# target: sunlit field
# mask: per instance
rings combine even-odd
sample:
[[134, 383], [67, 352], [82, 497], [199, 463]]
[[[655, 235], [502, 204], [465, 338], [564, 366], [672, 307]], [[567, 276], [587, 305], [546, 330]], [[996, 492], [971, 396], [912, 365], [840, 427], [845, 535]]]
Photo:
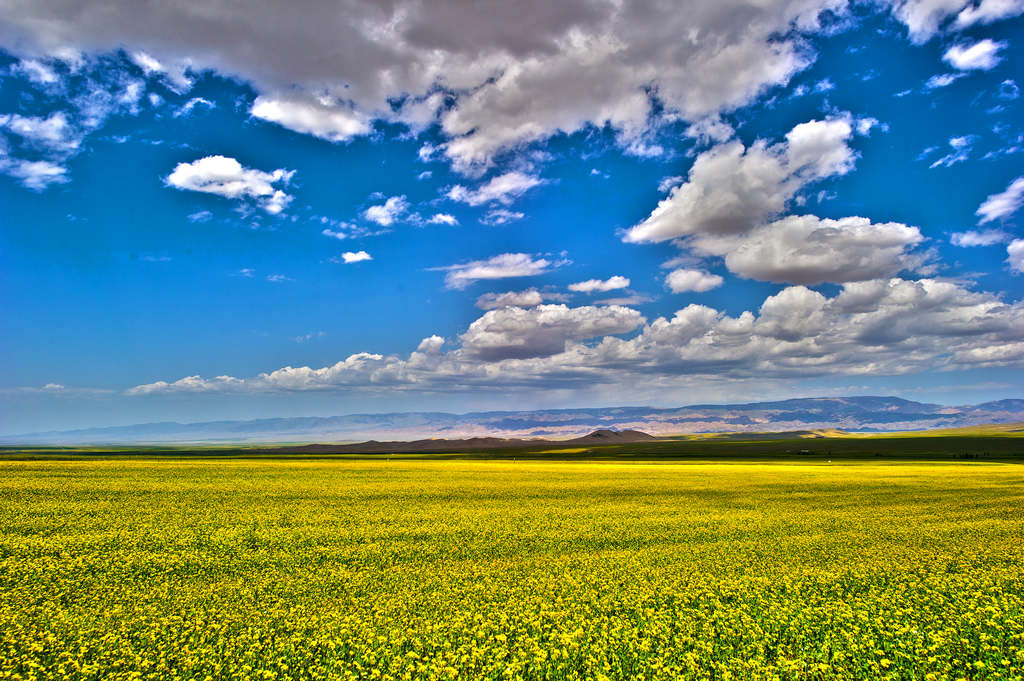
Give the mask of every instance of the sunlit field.
[[1017, 464], [984, 462], [614, 463], [585, 462], [126, 459], [0, 462], [0, 678], [301, 679], [680, 679], [1024, 679], [1024, 468]]

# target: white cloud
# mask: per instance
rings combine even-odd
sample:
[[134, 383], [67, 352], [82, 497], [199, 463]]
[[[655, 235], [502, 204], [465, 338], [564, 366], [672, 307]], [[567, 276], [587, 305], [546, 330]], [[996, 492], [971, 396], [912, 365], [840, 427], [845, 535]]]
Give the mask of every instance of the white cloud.
[[163, 65], [157, 60], [145, 52], [138, 51], [131, 54], [130, 57], [134, 63], [138, 66], [148, 75], [158, 73], [162, 73], [164, 69]]
[[508, 205], [534, 187], [545, 183], [540, 178], [517, 171], [513, 171], [495, 177], [472, 191], [461, 185], [455, 185], [446, 193], [449, 199], [473, 206], [489, 203], [499, 203]]
[[[554, 3], [531, 0], [506, 6], [468, 6], [458, 0], [440, 0], [427, 4], [406, 0], [385, 4], [341, 0], [342, 4], [309, 4], [300, 11], [264, 0], [247, 3], [244, 14], [225, 0], [207, 2], [200, 17], [188, 5], [113, 0], [104, 13], [63, 0], [21, 5], [0, 28], [0, 44], [14, 45], [43, 81], [53, 80], [36, 57], [58, 52], [89, 54], [123, 48], [150, 77], [164, 79], [181, 92], [192, 84], [188, 73], [209, 69], [250, 82], [259, 95], [252, 109], [253, 116], [335, 142], [371, 133], [373, 119], [405, 121], [414, 131], [437, 121], [446, 140], [440, 149], [459, 170], [474, 172], [492, 165], [496, 156], [554, 135], [610, 126], [622, 148], [639, 154], [658, 151], [649, 134], [660, 122], [683, 119], [693, 124], [691, 134], [720, 142], [728, 133], [718, 115], [748, 104], [773, 86], [783, 85], [815, 60], [805, 36], [829, 30], [819, 19], [823, 12], [841, 19], [850, 17], [846, 0], [766, 0], [754, 3], [699, 0], [687, 4], [685, 13], [673, 4], [635, 6], [582, 0]], [[954, 29], [1020, 14], [1020, 0], [893, 0], [893, 11], [921, 43], [955, 18]]]
[[531, 288], [521, 291], [513, 291], [497, 293], [487, 293], [477, 297], [476, 306], [484, 310], [499, 309], [505, 307], [530, 307], [538, 305], [544, 301], [545, 295], [535, 288]]
[[363, 212], [363, 217], [368, 220], [385, 227], [391, 226], [397, 220], [407, 213], [409, 206], [405, 195], [389, 197], [384, 204], [375, 205], [368, 208]]
[[697, 237], [693, 242], [694, 248], [700, 252], [724, 257], [729, 270], [744, 277], [771, 282], [811, 285], [827, 282], [842, 283], [882, 278], [894, 275], [904, 269], [914, 269], [922, 264], [921, 257], [911, 254], [910, 250], [922, 242], [923, 238], [918, 228], [897, 223], [872, 223], [868, 218], [848, 217], [837, 220], [805, 216], [789, 216], [760, 227], [741, 237]]
[[440, 224], [454, 226], [459, 224], [458, 220], [453, 215], [445, 213], [437, 213], [426, 221], [430, 224]]
[[988, 246], [1009, 241], [1010, 237], [1007, 233], [1000, 230], [991, 229], [989, 230], [961, 232], [951, 234], [951, 244], [961, 247], [967, 247]]
[[207, 193], [238, 200], [252, 199], [268, 213], [279, 214], [293, 198], [279, 187], [287, 186], [295, 171], [282, 169], [267, 172], [243, 167], [236, 159], [219, 155], [205, 157], [189, 163], [179, 163], [165, 180], [167, 185], [179, 189]]
[[293, 279], [285, 275], [277, 273], [267, 275], [266, 281], [274, 283], [280, 283], [294, 281]]
[[724, 280], [721, 276], [709, 273], [701, 270], [689, 269], [676, 269], [669, 273], [665, 279], [666, 286], [674, 293], [691, 292], [705, 292], [721, 286]]
[[[460, 169], [489, 166], [496, 154], [554, 134], [610, 125], [624, 148], [637, 148], [649, 127], [653, 110], [648, 92], [657, 92], [666, 118], [681, 116], [694, 122], [747, 104], [768, 88], [785, 83], [814, 60], [802, 34], [820, 32], [819, 14], [824, 11], [846, 15], [844, 0], [771, 0], [750, 4], [702, 0], [688, 4], [685, 13], [672, 4], [629, 6], [573, 0], [555, 3], [532, 0], [505, 6], [469, 6], [455, 0], [441, 0], [427, 4], [403, 0], [388, 5], [343, 0], [342, 4], [309, 4], [300, 11], [268, 1], [248, 3], [243, 14], [231, 3], [215, 0], [204, 5], [201, 15], [178, 3], [142, 3], [114, 0], [106, 12], [92, 12], [71, 2], [28, 3], [0, 26], [0, 43], [19, 46], [26, 56], [49, 53], [63, 46], [90, 51], [124, 48], [155, 75], [189, 59], [197, 71], [210, 68], [251, 82], [262, 98], [254, 113], [299, 131], [337, 141], [366, 133], [371, 118], [404, 119], [414, 130], [438, 118], [448, 141], [443, 151]], [[396, 114], [390, 104], [398, 100], [404, 103]]]
[[699, 155], [690, 170], [687, 182], [674, 188], [646, 219], [627, 231], [624, 240], [631, 243], [658, 242], [696, 234], [738, 234], [748, 231], [766, 219], [782, 212], [789, 201], [800, 188], [816, 180], [849, 172], [854, 164], [855, 154], [847, 144], [853, 133], [852, 123], [848, 116], [800, 124], [787, 133], [785, 142], [770, 146], [761, 139], [748, 148], [738, 141], [719, 145]]
[[662, 193], [666, 192], [681, 184], [686, 180], [686, 176], [675, 175], [671, 176], [667, 176], [661, 179], [658, 186], [658, 191]]
[[1011, 242], [1007, 248], [1008, 257], [1007, 261], [1010, 267], [1015, 271], [1024, 273], [1024, 239], [1016, 239]]
[[350, 234], [344, 231], [339, 231], [333, 230], [329, 228], [326, 228], [321, 231], [322, 235], [332, 238], [340, 240], [344, 240], [350, 238]]
[[187, 221], [194, 223], [203, 223], [209, 221], [213, 216], [212, 212], [207, 210], [201, 210], [190, 214], [187, 217]]
[[47, 161], [31, 161], [16, 159], [8, 159], [0, 157], [0, 171], [17, 179], [26, 187], [35, 191], [41, 191], [52, 184], [65, 183], [69, 181], [66, 167]]
[[17, 179], [25, 186], [38, 192], [50, 185], [69, 181], [67, 161], [82, 150], [84, 139], [115, 113], [135, 115], [139, 110], [138, 104], [145, 90], [145, 83], [132, 75], [125, 68], [111, 68], [110, 61], [74, 55], [64, 49], [49, 54], [46, 62], [36, 59], [25, 59], [11, 67], [10, 73], [29, 80], [35, 89], [23, 102], [48, 101], [58, 95], [62, 103], [62, 111], [51, 111], [46, 117], [16, 114], [0, 114], [0, 128], [10, 133], [8, 139], [17, 143], [10, 148], [0, 138], [0, 171]]
[[874, 127], [879, 127], [884, 131], [888, 131], [888, 125], [880, 123], [877, 118], [869, 117], [864, 117], [856, 120], [855, 124], [858, 135], [867, 136]]
[[944, 74], [938, 74], [931, 77], [926, 81], [925, 86], [928, 90], [946, 87], [965, 75], [962, 73], [946, 73]]
[[143, 395], [167, 393], [186, 393], [219, 392], [233, 388], [242, 389], [247, 385], [245, 380], [222, 375], [212, 379], [204, 379], [198, 375], [193, 375], [172, 382], [160, 381], [135, 387], [127, 391], [127, 395]]
[[[420, 161], [425, 163], [434, 160], [434, 155], [439, 151], [438, 147], [428, 142], [421, 145], [417, 152], [417, 156]], [[430, 171], [423, 171], [429, 175]]]
[[[987, 23], [1017, 15], [1024, 12], [1024, 2], [1020, 0], [981, 0], [977, 3], [973, 0], [890, 0], [896, 17], [907, 25], [912, 42], [919, 44], [926, 42], [938, 33], [944, 27], [951, 23], [950, 29], [959, 30], [978, 23]], [[955, 14], [956, 20], [949, 21]]]
[[18, 135], [34, 147], [57, 152], [70, 152], [78, 148], [81, 140], [79, 131], [72, 126], [64, 112], [56, 112], [45, 118], [39, 117], [27, 117], [15, 114], [7, 115], [0, 115], [0, 126]]
[[1024, 205], [1024, 177], [1018, 177], [1003, 192], [991, 195], [980, 205], [975, 214], [980, 215], [979, 225], [995, 220], [1009, 217]]
[[342, 253], [341, 258], [345, 264], [349, 264], [366, 261], [369, 261], [373, 259], [371, 255], [364, 250], [361, 250], [357, 252], [346, 252]]
[[202, 97], [194, 97], [189, 100], [177, 110], [174, 112], [173, 116], [176, 117], [187, 116], [193, 113], [197, 107], [209, 110], [217, 107], [215, 103]]
[[327, 216], [313, 217], [313, 222], [317, 223], [325, 227], [320, 231], [322, 235], [339, 240], [361, 238], [377, 236], [388, 233], [390, 230], [386, 228], [378, 228], [354, 224], [339, 220], [333, 219]]
[[[559, 387], [592, 390], [603, 385], [618, 392], [641, 383], [646, 391], [673, 386], [684, 388], [697, 379], [718, 386], [734, 380], [828, 376], [891, 375], [992, 366], [1024, 367], [1024, 303], [1007, 304], [992, 294], [973, 292], [956, 283], [928, 279], [908, 280], [893, 278], [846, 284], [832, 298], [802, 286], [791, 286], [765, 299], [758, 309], [733, 316], [706, 306], [691, 304], [668, 318], [660, 317], [646, 324], [640, 312], [624, 307], [546, 305], [492, 309], [473, 322], [459, 338], [460, 345], [444, 353], [441, 336], [428, 336], [407, 357], [361, 352], [321, 369], [287, 367], [246, 379], [223, 376], [208, 379], [192, 376], [173, 382], [159, 381], [130, 389], [132, 395], [167, 392], [292, 391], [347, 389], [425, 390], [531, 388], [546, 391]], [[1011, 257], [1020, 264], [1024, 243], [1018, 242]]]
[[939, 167], [950, 167], [958, 163], [963, 162], [969, 159], [971, 149], [976, 138], [975, 134], [974, 135], [956, 136], [950, 138], [948, 142], [951, 149], [950, 153], [936, 160], [928, 167], [932, 169]]
[[569, 284], [568, 288], [570, 291], [587, 293], [602, 292], [606, 292], [612, 290], [626, 288], [630, 285], [630, 279], [619, 275], [615, 275], [606, 280], [593, 279]]
[[543, 258], [539, 258], [523, 253], [505, 253], [487, 259], [431, 269], [438, 271], [447, 271], [445, 281], [449, 288], [462, 289], [477, 281], [530, 276], [536, 276], [547, 272], [559, 265]]
[[[723, 257], [729, 270], [743, 277], [790, 284], [844, 283], [886, 277], [923, 266], [924, 258], [911, 251], [924, 240], [917, 228], [896, 223], [873, 224], [865, 218], [822, 219], [813, 215], [778, 217], [802, 188], [818, 180], [851, 171], [857, 156], [848, 145], [855, 121], [846, 115], [822, 121], [813, 121], [793, 127], [782, 143], [770, 145], [762, 139], [746, 149], [738, 140], [714, 147], [697, 157], [685, 182], [674, 188], [649, 217], [626, 232], [624, 241], [637, 243], [677, 240], [677, 245], [702, 256]], [[698, 279], [692, 272], [676, 275], [675, 291]]]
[[444, 338], [435, 334], [429, 337], [422, 339], [417, 347], [416, 352], [425, 355], [439, 355], [445, 342]]
[[49, 65], [39, 60], [33, 59], [22, 59], [12, 69], [12, 71], [22, 74], [31, 81], [40, 85], [53, 85], [60, 82], [60, 78], [56, 71]]
[[524, 213], [501, 208], [496, 208], [487, 212], [479, 221], [483, 224], [491, 226], [499, 226], [522, 219], [525, 215]]
[[463, 353], [472, 358], [487, 361], [551, 356], [564, 352], [567, 341], [579, 341], [601, 336], [625, 333], [633, 330], [644, 322], [644, 317], [635, 310], [619, 306], [588, 306], [572, 308], [560, 305], [542, 305], [528, 309], [517, 307], [505, 307], [489, 311], [471, 324], [465, 333], [460, 336]]
[[188, 59], [178, 61], [172, 64], [166, 65], [149, 54], [143, 51], [136, 51], [129, 54], [130, 59], [141, 69], [147, 77], [161, 77], [171, 89], [179, 93], [187, 92], [193, 86], [193, 81], [188, 75], [190, 64]]
[[345, 106], [333, 106], [317, 101], [309, 101], [290, 98], [261, 96], [256, 98], [249, 112], [254, 117], [268, 121], [298, 132], [312, 135], [333, 142], [344, 142], [356, 136], [365, 135], [372, 131], [372, 126], [365, 116]]
[[976, 3], [972, 2], [967, 4], [959, 13], [954, 24], [956, 28], [965, 28], [977, 24], [988, 24], [995, 21], [1019, 15], [1024, 12], [1024, 0], [981, 0]]
[[1004, 42], [995, 42], [987, 38], [972, 44], [960, 44], [952, 46], [943, 56], [944, 61], [961, 71], [970, 70], [989, 70], [995, 67], [1002, 59], [997, 53], [1008, 45]]
[[721, 143], [729, 140], [735, 133], [734, 128], [716, 115], [699, 120], [689, 126], [685, 132], [686, 136], [696, 138], [699, 142], [704, 144], [715, 143]]

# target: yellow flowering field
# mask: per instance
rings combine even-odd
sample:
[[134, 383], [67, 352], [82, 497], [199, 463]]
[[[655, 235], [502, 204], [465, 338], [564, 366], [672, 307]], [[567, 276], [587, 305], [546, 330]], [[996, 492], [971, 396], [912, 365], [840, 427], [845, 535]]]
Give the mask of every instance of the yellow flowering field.
[[1024, 679], [1024, 467], [1015, 464], [838, 462], [768, 463], [648, 463], [231, 459], [78, 459], [70, 461], [0, 461], [0, 679]]

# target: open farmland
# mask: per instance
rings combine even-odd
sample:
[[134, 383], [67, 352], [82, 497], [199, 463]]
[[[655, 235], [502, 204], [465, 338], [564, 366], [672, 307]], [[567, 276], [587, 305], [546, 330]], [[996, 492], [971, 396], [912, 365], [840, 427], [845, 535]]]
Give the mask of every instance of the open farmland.
[[610, 462], [570, 461], [74, 457], [64, 461], [0, 459], [0, 678], [363, 679], [477, 678], [572, 679], [877, 679], [1022, 679], [1024, 667], [1024, 468], [1014, 462], [900, 462], [871, 460]]

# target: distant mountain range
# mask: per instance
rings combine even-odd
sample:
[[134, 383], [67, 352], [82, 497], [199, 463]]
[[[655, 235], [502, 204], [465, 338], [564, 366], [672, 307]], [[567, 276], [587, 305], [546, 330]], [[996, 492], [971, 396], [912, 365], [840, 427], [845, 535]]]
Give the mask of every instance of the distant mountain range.
[[671, 408], [633, 407], [474, 412], [463, 414], [436, 412], [415, 412], [380, 414], [358, 414], [329, 417], [298, 417], [192, 423], [165, 422], [0, 436], [0, 444], [121, 444], [205, 442], [349, 442], [371, 440], [412, 440], [420, 438], [459, 438], [482, 437], [523, 438], [572, 438], [600, 429], [622, 430], [633, 429], [656, 435], [713, 432], [760, 432], [831, 428], [860, 432], [919, 430], [1024, 421], [1024, 399], [1010, 399], [965, 406], [951, 406], [914, 402], [897, 397], [808, 398], [726, 405], [702, 404]]

